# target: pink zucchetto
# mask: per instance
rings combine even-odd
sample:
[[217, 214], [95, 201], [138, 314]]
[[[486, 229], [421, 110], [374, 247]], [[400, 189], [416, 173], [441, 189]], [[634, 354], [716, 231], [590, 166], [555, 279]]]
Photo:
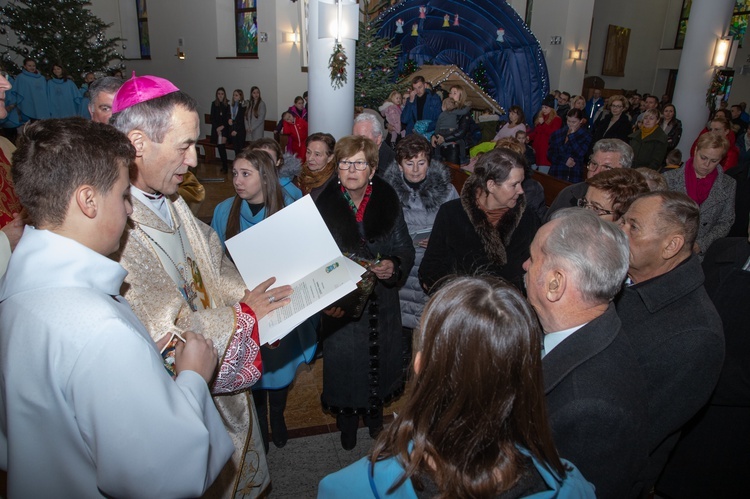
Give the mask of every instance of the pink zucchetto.
[[180, 90], [176, 86], [166, 79], [149, 75], [137, 77], [133, 71], [132, 78], [126, 81], [115, 94], [112, 107], [112, 114], [117, 113], [136, 104], [157, 98]]

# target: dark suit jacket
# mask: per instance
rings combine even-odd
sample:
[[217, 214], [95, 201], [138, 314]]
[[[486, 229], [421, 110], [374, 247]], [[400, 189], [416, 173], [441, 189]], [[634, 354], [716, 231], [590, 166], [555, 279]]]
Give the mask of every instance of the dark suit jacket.
[[565, 208], [576, 207], [578, 199], [585, 197], [588, 189], [588, 185], [585, 181], [570, 185], [561, 190], [549, 208], [543, 220], [543, 223], [548, 222], [555, 211]]
[[627, 339], [621, 332], [621, 323], [612, 303], [604, 314], [590, 322], [567, 338], [543, 358], [544, 386], [553, 435], [560, 456], [573, 462], [588, 480], [596, 486], [596, 495], [600, 498], [628, 497], [632, 485], [646, 458], [644, 435], [647, 413], [645, 385], [634, 353]]
[[655, 480], [666, 462], [666, 458], [676, 442], [681, 428], [708, 400], [718, 380], [724, 357], [724, 341], [721, 321], [703, 286], [704, 276], [697, 256], [691, 255], [688, 259], [666, 274], [623, 289], [617, 301], [617, 310], [622, 322], [623, 330], [632, 344], [647, 383], [649, 418], [648, 444], [650, 456], [643, 478], [646, 482]]

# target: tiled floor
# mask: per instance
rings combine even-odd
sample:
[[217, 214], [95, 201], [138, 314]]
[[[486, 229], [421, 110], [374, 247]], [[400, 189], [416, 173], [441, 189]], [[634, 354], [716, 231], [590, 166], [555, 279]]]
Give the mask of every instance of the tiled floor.
[[[316, 497], [318, 482], [325, 476], [350, 464], [368, 453], [373, 441], [369, 436], [367, 428], [360, 428], [358, 435], [358, 445], [351, 451], [346, 451], [341, 448], [338, 431], [335, 424], [335, 417], [323, 412], [320, 402], [322, 387], [322, 371], [324, 359], [318, 359], [309, 365], [303, 364], [298, 369], [296, 378], [290, 389], [285, 416], [290, 438], [286, 446], [280, 450], [271, 443], [268, 460], [272, 482], [271, 498], [299, 498]], [[195, 173], [205, 187], [206, 199], [198, 210], [198, 217], [205, 221], [210, 221], [215, 205], [234, 194], [230, 174], [221, 174], [219, 163], [206, 163], [200, 162]], [[385, 408], [386, 422], [391, 418], [387, 416], [397, 411], [404, 400], [403, 396]]]

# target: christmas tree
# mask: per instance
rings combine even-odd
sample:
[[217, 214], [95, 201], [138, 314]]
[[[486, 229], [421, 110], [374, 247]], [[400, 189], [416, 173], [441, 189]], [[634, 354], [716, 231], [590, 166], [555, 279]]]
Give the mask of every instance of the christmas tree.
[[[0, 8], [0, 35], [5, 35], [4, 42], [0, 40], [2, 62], [6, 70], [12, 73], [20, 72], [21, 61], [26, 57], [35, 58], [37, 67], [43, 74], [50, 75], [54, 64], [61, 65], [76, 82], [80, 85], [86, 72], [111, 71], [117, 68], [124, 69], [123, 58], [117, 47], [122, 40], [118, 38], [107, 38], [104, 31], [110, 26], [91, 13], [87, 7], [92, 3], [84, 0], [10, 0], [4, 7]], [[8, 34], [9, 29], [15, 33], [18, 44], [11, 44]]]
[[378, 37], [379, 22], [372, 17], [373, 12], [377, 9], [378, 4], [371, 10], [368, 1], [362, 1], [363, 18], [359, 27], [359, 37], [356, 46], [355, 89], [355, 105], [377, 109], [396, 87], [394, 82], [398, 56], [400, 52], [400, 47], [392, 45], [390, 40]]

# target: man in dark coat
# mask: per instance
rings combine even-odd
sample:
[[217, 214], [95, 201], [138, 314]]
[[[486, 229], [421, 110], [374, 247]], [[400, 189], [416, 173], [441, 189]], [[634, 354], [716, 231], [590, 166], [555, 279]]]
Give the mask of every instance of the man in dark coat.
[[[587, 178], [591, 178], [604, 171], [614, 168], [630, 168], [633, 157], [633, 151], [630, 145], [618, 139], [601, 139], [594, 144], [592, 154], [587, 164]], [[544, 222], [549, 221], [554, 212], [563, 208], [578, 206], [576, 202], [587, 194], [588, 184], [584, 181], [569, 186], [560, 191], [547, 212]]]
[[440, 96], [427, 89], [425, 79], [421, 76], [417, 76], [412, 79], [412, 90], [409, 98], [404, 104], [401, 120], [406, 126], [406, 134], [412, 133], [416, 122], [424, 120], [428, 122], [425, 132], [433, 131], [438, 117], [442, 111], [442, 102]]
[[649, 422], [648, 435], [649, 461], [639, 479], [647, 493], [663, 468], [684, 424], [706, 404], [718, 380], [724, 357], [724, 341], [721, 321], [703, 286], [704, 277], [699, 260], [692, 250], [698, 232], [699, 209], [696, 203], [682, 193], [665, 191], [647, 193], [635, 200], [621, 220], [623, 229], [628, 236], [631, 253], [629, 271], [632, 284], [624, 289], [617, 301], [617, 309], [625, 333], [633, 346], [644, 376], [647, 381]]
[[750, 256], [750, 246], [747, 237], [718, 239], [708, 250], [702, 264], [706, 276], [705, 287], [723, 322], [726, 345], [726, 356], [719, 381], [708, 405], [695, 416], [684, 428], [681, 436], [657, 485], [657, 490], [670, 497], [691, 498], [718, 497], [741, 497], [747, 493], [745, 476], [750, 465], [750, 337], [747, 333], [750, 310], [747, 306], [747, 297], [750, 292], [750, 272], [744, 268]]
[[645, 461], [646, 401], [645, 384], [629, 341], [621, 332], [621, 324], [612, 302], [626, 275], [628, 264], [628, 243], [623, 233], [615, 224], [603, 220], [589, 210], [567, 209], [557, 213], [553, 220], [540, 228], [531, 246], [530, 257], [525, 264], [528, 299], [536, 311], [544, 331], [544, 385], [553, 438], [561, 456], [576, 464], [586, 478], [594, 484], [598, 498], [628, 497], [632, 485]]
[[376, 172], [382, 177], [390, 166], [395, 162], [396, 156], [394, 151], [384, 140], [385, 132], [381, 121], [373, 114], [366, 111], [357, 115], [354, 121], [352, 134], [358, 136], [366, 137], [373, 141], [378, 147], [378, 166]]

